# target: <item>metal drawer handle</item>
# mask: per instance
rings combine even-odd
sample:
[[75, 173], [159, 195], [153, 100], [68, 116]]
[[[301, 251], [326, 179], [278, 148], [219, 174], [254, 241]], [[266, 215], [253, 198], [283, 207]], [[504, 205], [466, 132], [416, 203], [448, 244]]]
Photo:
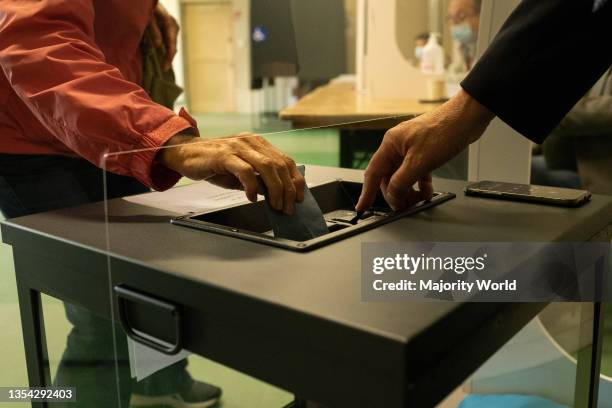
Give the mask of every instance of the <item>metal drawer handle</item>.
[[[174, 355], [182, 350], [181, 319], [180, 309], [175, 305], [132, 290], [120, 285], [118, 285], [113, 288], [117, 298], [119, 319], [124, 330], [131, 339], [168, 355]], [[127, 310], [127, 301], [138, 303], [149, 306], [152, 306], [165, 311], [173, 317], [175, 333], [175, 340], [174, 344], [168, 343], [144, 332], [144, 336], [135, 331], [129, 321]]]

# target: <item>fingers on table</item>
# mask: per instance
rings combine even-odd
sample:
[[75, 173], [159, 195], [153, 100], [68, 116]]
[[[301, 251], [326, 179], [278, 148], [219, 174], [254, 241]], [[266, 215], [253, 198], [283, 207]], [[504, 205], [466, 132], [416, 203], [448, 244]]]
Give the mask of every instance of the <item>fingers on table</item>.
[[381, 175], [373, 172], [366, 171], [364, 178], [364, 182], [362, 192], [355, 208], [359, 211], [365, 211], [370, 208], [373, 204], [380, 188], [383, 179]]
[[[422, 200], [429, 200], [433, 195], [433, 187], [431, 174], [427, 174], [419, 178], [419, 171], [411, 162], [408, 158], [404, 158], [398, 168], [393, 163], [393, 158], [381, 148], [374, 155], [365, 173], [363, 191], [357, 206], [357, 210], [362, 211], [366, 211], [373, 203], [380, 188], [386, 201], [395, 210], [402, 210]], [[414, 184], [418, 182], [419, 190], [414, 190]]]
[[420, 179], [418, 182], [419, 189], [422, 200], [430, 200], [433, 196], [434, 191], [432, 177], [431, 172], [424, 177]]
[[382, 145], [374, 154], [364, 174], [364, 182], [361, 195], [356, 206], [357, 211], [366, 211], [372, 206], [381, 187], [384, 179], [390, 175], [393, 169], [390, 165], [390, 158], [387, 149]]

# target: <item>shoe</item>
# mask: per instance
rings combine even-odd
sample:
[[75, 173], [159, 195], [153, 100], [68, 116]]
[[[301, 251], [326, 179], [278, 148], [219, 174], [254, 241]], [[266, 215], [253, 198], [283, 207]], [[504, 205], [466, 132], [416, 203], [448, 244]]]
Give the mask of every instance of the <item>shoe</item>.
[[159, 396], [148, 396], [132, 394], [130, 401], [130, 408], [209, 408], [216, 407], [221, 397], [222, 391], [220, 388], [203, 382], [193, 381], [188, 388], [178, 393]]

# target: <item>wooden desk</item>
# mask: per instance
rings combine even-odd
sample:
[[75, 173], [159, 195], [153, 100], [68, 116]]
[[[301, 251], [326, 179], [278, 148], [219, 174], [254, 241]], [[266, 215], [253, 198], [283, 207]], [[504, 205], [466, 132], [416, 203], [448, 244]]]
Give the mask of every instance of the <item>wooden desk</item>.
[[435, 103], [421, 103], [415, 99], [372, 99], [364, 95], [359, 94], [356, 90], [356, 84], [351, 82], [334, 82], [316, 89], [299, 100], [298, 103], [280, 112], [280, 119], [291, 121], [294, 127], [299, 128], [321, 126], [327, 126], [344, 129], [386, 129], [398, 123], [430, 111], [440, 105]]
[[280, 112], [280, 119], [291, 121], [293, 128], [329, 127], [340, 129], [340, 167], [349, 168], [354, 167], [353, 159], [356, 151], [373, 152], [379, 145], [387, 130], [406, 120], [410, 119], [432, 110], [437, 107], [440, 103], [421, 103], [415, 99], [373, 99], [358, 93], [354, 82], [333, 82], [316, 89], [299, 100], [298, 103]]

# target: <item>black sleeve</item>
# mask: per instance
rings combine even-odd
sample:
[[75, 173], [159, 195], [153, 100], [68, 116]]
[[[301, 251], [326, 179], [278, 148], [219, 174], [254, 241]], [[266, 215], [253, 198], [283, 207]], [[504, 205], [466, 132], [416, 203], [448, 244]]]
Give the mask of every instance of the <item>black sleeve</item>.
[[464, 90], [479, 102], [520, 133], [537, 143], [541, 143], [586, 92], [590, 89], [612, 64], [612, 0], [523, 0], [507, 21], [466, 79], [461, 84]]

